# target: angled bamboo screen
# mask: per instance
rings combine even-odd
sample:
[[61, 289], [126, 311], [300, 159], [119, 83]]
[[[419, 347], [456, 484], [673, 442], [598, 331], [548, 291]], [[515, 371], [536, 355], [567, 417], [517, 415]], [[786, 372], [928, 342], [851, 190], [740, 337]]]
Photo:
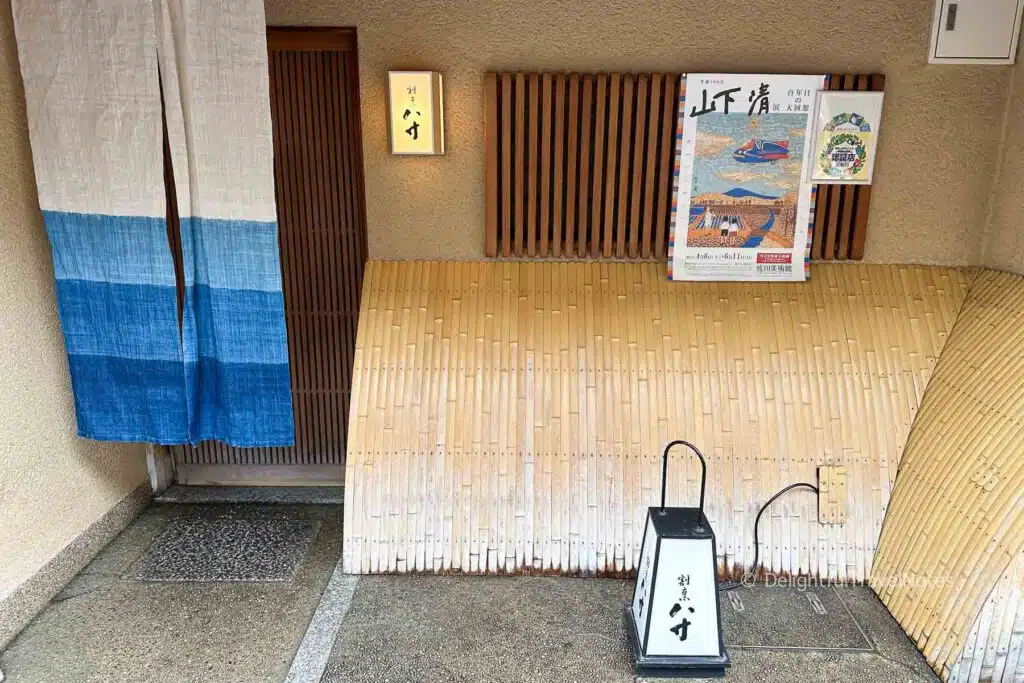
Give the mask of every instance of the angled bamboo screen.
[[[565, 73], [488, 73], [485, 77], [486, 224], [485, 253], [491, 257], [516, 257], [666, 259], [669, 240], [676, 109], [680, 74]], [[871, 187], [819, 186], [811, 257], [820, 260], [859, 260], [863, 258]], [[847, 74], [830, 77], [831, 90], [883, 90], [884, 76]]]
[[[1023, 611], [1019, 568], [1024, 544], [1024, 403], [1024, 277], [987, 270], [976, 279], [953, 327], [906, 445], [872, 571], [871, 584], [887, 607], [944, 680], [952, 680], [955, 667], [958, 680], [1021, 681]], [[970, 661], [966, 670], [953, 664], [963, 655]], [[977, 623], [978, 617], [987, 611], [989, 623]], [[974, 641], [970, 653], [963, 649], [969, 639]]]
[[[730, 573], [753, 564], [752, 528], [759, 505], [786, 484], [815, 480], [819, 465], [847, 468], [847, 524], [819, 525], [816, 496], [806, 492], [779, 501], [760, 527], [760, 563], [772, 571], [853, 580], [867, 579], [897, 465], [929, 377], [966, 294], [970, 275], [962, 270], [895, 266], [822, 264], [806, 286], [766, 283], [668, 283], [661, 264], [629, 262], [369, 262], [355, 354], [346, 475], [344, 570], [359, 573], [416, 571], [622, 573], [637, 565], [646, 507], [659, 500], [661, 449], [670, 438], [690, 438], [708, 457], [707, 513], [718, 536], [719, 564]], [[693, 458], [677, 452], [670, 469], [668, 500], [680, 505], [695, 501], [699, 474]]]

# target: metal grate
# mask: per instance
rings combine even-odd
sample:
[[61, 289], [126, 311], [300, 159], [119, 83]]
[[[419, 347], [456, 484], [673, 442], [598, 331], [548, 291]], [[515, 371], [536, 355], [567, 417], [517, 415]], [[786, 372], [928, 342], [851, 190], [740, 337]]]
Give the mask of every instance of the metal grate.
[[[357, 67], [354, 32], [342, 30], [269, 29], [268, 39], [279, 234], [297, 444], [292, 448], [236, 448], [214, 441], [175, 449], [180, 483], [253, 482], [253, 473], [224, 475], [217, 465], [270, 466], [258, 471], [277, 483], [341, 483], [344, 462], [352, 365], [366, 245]], [[289, 465], [305, 468], [293, 472]]]
[[[486, 210], [485, 255], [492, 257], [666, 259], [669, 235], [676, 109], [679, 91], [679, 74], [621, 74], [488, 73], [485, 77]], [[871, 188], [867, 186], [819, 186], [812, 257], [819, 260], [863, 259]], [[832, 75], [829, 86], [835, 90], [883, 90], [883, 75]]]

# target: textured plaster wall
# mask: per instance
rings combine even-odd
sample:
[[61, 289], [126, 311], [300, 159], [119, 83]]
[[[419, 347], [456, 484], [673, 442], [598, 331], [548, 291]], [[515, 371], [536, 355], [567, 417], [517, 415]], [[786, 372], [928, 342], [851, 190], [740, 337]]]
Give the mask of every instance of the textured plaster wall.
[[66, 360], [56, 312], [50, 251], [40, 215], [32, 170], [24, 101], [12, 24], [10, 0], [0, 0], [0, 259], [0, 395], [0, 601], [147, 478], [142, 447], [99, 443], [77, 438]]
[[[926, 61], [933, 2], [928, 0], [844, 2], [745, 0], [570, 0], [562, 3], [545, 0], [266, 0], [268, 24], [356, 26], [359, 38], [370, 257], [375, 258], [477, 259], [483, 257], [484, 171], [482, 81], [485, 70], [655, 70], [805, 72], [878, 72], [887, 75], [886, 100], [866, 256], [874, 262], [958, 264], [978, 264], [1010, 69], [1003, 67], [929, 66]], [[431, 68], [444, 73], [448, 154], [439, 158], [400, 158], [388, 154], [386, 126], [386, 72], [388, 68]]]
[[984, 265], [1024, 275], [1024, 120], [1020, 117], [1024, 109], [1024, 66], [1018, 53], [1018, 63], [1014, 66], [1006, 112], [1004, 145], [1001, 157], [1001, 165], [996, 181], [992, 202], [990, 231], [985, 244]]

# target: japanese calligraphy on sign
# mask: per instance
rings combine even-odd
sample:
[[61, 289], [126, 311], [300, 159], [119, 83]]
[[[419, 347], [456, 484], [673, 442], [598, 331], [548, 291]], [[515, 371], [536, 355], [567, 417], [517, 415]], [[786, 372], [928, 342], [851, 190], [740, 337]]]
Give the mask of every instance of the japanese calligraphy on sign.
[[711, 539], [662, 538], [659, 556], [659, 565], [653, 589], [648, 640], [648, 653], [660, 655], [715, 656], [720, 653], [719, 632], [719, 618], [714, 571], [715, 563]]
[[392, 153], [420, 155], [442, 154], [444, 150], [442, 87], [441, 75], [436, 72], [389, 71], [390, 127]]
[[669, 275], [672, 280], [805, 280], [812, 207], [812, 188], [805, 170], [811, 159], [808, 135], [816, 95], [825, 83], [824, 75], [690, 74], [681, 78], [677, 139], [677, 181], [673, 206]]

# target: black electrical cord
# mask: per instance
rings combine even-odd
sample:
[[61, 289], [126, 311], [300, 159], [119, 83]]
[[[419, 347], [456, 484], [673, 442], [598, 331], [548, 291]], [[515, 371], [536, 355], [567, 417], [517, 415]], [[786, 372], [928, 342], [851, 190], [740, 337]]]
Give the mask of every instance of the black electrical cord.
[[759, 560], [759, 535], [758, 531], [760, 518], [764, 512], [774, 501], [785, 493], [795, 488], [804, 487], [808, 488], [818, 493], [820, 489], [812, 484], [804, 482], [799, 482], [787, 486], [776, 493], [763, 504], [759, 509], [755, 519], [754, 530], [754, 559], [750, 570], [745, 572], [739, 581], [726, 583], [719, 586], [719, 591], [730, 591], [739, 587], [745, 583], [746, 579], [757, 571]]

